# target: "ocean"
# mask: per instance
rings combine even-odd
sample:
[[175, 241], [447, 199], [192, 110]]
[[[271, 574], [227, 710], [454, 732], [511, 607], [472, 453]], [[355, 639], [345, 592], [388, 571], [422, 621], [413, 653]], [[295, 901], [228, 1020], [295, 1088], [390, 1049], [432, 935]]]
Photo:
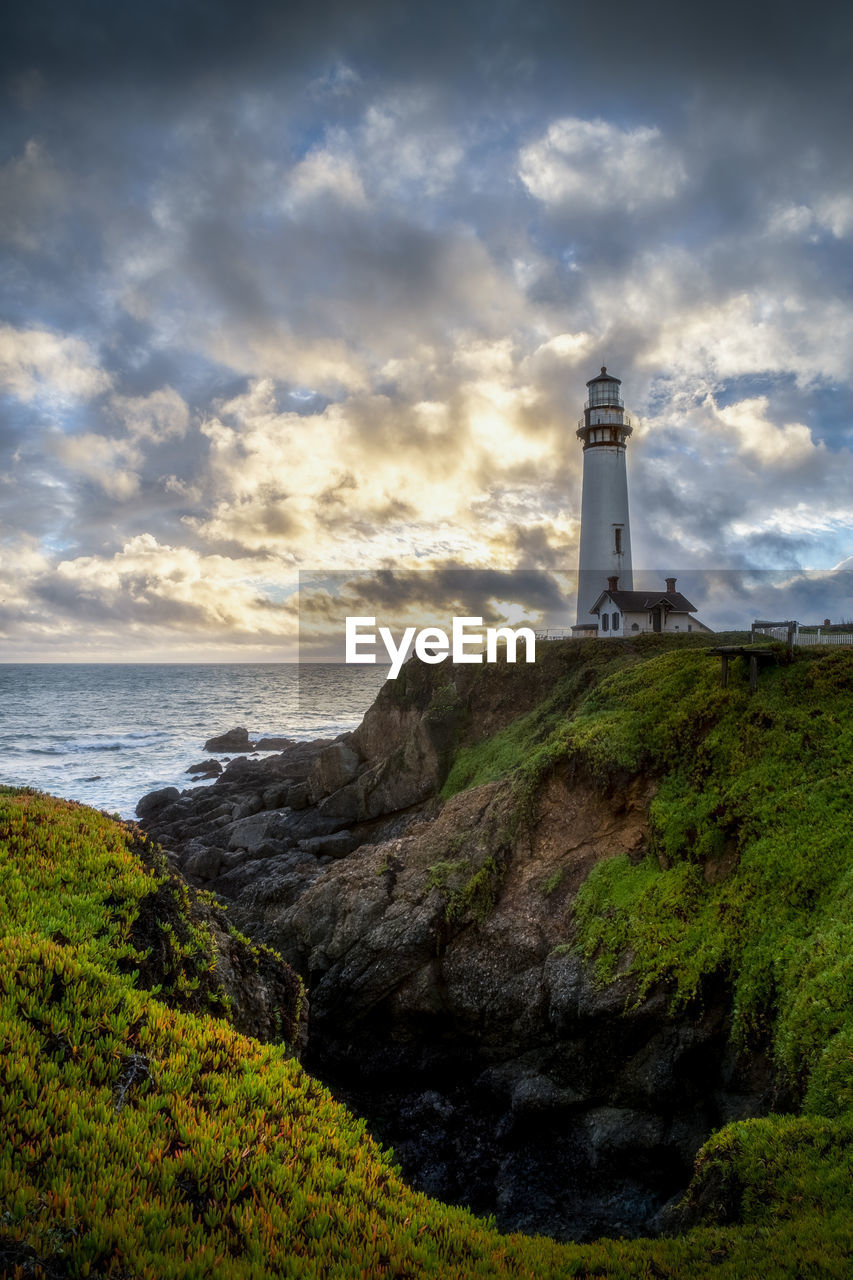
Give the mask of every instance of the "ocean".
[[386, 667], [368, 665], [270, 664], [0, 664], [0, 784], [32, 787], [130, 818], [141, 795], [161, 786], [189, 787], [200, 783], [185, 771], [207, 757], [203, 742], [235, 726], [246, 726], [253, 741], [263, 736], [285, 736], [300, 740], [333, 737], [357, 726], [385, 679]]

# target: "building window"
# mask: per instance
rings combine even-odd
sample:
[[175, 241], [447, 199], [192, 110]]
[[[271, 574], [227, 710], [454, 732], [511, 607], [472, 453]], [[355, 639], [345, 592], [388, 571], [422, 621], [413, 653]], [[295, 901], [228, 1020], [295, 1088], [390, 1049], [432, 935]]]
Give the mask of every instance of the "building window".
[[621, 527], [616, 527], [614, 531], [615, 539], [615, 554], [622, 554], [622, 531]]
[[690, 624], [688, 624], [687, 629], [688, 632], [692, 632], [692, 625]]
[[601, 623], [603, 631], [607, 631], [609, 623], [609, 615], [605, 613], [601, 615]]
[[614, 612], [612, 616], [612, 630], [619, 630], [620, 620], [620, 616], [618, 612]]
[[635, 622], [634, 622], [631, 627], [631, 631], [635, 632], [639, 631], [639, 624]]

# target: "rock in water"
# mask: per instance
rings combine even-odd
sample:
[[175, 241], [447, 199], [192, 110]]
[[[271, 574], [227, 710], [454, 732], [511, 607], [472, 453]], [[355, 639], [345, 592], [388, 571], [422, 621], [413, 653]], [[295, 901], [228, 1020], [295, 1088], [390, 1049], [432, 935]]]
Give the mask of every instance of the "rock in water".
[[264, 737], [255, 744], [255, 751], [283, 751], [294, 745], [295, 740], [285, 737]]
[[244, 727], [236, 727], [221, 735], [213, 737], [204, 744], [204, 750], [212, 752], [236, 752], [252, 750], [253, 745], [249, 737], [248, 730]]
[[136, 805], [136, 816], [142, 819], [150, 816], [169, 805], [180, 798], [180, 791], [175, 787], [171, 786], [152, 791], [143, 796]]

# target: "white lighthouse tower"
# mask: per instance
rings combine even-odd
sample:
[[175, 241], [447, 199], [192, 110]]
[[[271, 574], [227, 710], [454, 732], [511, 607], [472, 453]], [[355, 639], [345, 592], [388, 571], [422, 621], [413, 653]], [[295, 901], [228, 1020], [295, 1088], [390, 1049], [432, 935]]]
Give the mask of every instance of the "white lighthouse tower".
[[599, 619], [590, 611], [610, 579], [617, 578], [620, 590], [631, 590], [633, 586], [626, 463], [626, 443], [633, 429], [626, 415], [620, 390], [621, 381], [602, 367], [600, 375], [587, 382], [588, 396], [577, 433], [583, 444], [583, 478], [577, 606], [577, 624], [573, 629], [574, 634], [597, 633]]

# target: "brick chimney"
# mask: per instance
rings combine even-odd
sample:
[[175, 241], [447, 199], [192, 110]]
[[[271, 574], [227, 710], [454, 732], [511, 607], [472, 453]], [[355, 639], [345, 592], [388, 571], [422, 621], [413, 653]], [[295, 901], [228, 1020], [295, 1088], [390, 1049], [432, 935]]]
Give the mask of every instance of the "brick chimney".
[[618, 588], [618, 576], [608, 576], [608, 591], [615, 592]]
[[666, 589], [667, 593], [675, 593], [676, 587], [676, 577], [668, 577], [665, 579], [666, 583]]

